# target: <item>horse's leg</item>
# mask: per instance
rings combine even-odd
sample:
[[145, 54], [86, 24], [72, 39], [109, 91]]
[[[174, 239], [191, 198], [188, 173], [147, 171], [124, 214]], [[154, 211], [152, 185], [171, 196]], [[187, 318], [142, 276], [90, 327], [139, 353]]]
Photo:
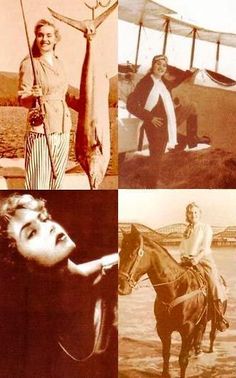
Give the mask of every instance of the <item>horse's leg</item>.
[[199, 323], [201, 324], [197, 325], [194, 334], [194, 348], [195, 356], [196, 356], [200, 355], [202, 351], [201, 347], [203, 335], [205, 331], [206, 325], [205, 323]]
[[216, 312], [213, 306], [212, 305], [211, 312], [211, 329], [209, 337], [210, 341], [209, 353], [212, 353], [213, 351], [214, 342], [216, 337]]
[[202, 351], [201, 346], [204, 333], [206, 329], [207, 321], [207, 308], [206, 308], [200, 321], [199, 324], [196, 325], [194, 333], [194, 346], [195, 356], [196, 356], [200, 355]]
[[163, 362], [163, 366], [162, 377], [168, 378], [170, 377], [169, 368], [170, 349], [171, 343], [171, 333], [166, 333], [159, 330], [158, 329], [158, 334], [162, 342], [162, 350]]
[[214, 352], [213, 351], [214, 342], [216, 337], [216, 323], [215, 318], [214, 316], [211, 322], [210, 340], [209, 354], [210, 353]]
[[188, 367], [189, 356], [189, 352], [191, 348], [193, 343], [194, 333], [189, 334], [191, 335], [186, 336], [183, 334], [181, 335], [182, 339], [182, 343], [181, 350], [179, 357], [180, 373], [180, 378], [185, 378], [186, 371], [187, 365]]

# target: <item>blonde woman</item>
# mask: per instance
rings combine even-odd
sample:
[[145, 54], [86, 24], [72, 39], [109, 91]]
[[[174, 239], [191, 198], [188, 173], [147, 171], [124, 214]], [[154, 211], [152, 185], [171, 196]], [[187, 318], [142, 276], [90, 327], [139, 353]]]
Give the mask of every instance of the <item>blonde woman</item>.
[[222, 331], [226, 330], [229, 326], [228, 322], [224, 318], [223, 303], [226, 298], [225, 292], [221, 282], [219, 274], [212, 254], [211, 247], [213, 233], [210, 225], [201, 222], [201, 211], [199, 207], [196, 203], [192, 202], [186, 206], [186, 219], [188, 224], [184, 234], [184, 237], [180, 245], [181, 260], [183, 264], [197, 265], [199, 263], [203, 265], [207, 274], [210, 292], [217, 315], [217, 321], [216, 326], [218, 330]]
[[[0, 321], [2, 326], [0, 330], [1, 343], [0, 376], [29, 378], [36, 377], [79, 377], [96, 376], [96, 371], [100, 372], [100, 376], [106, 376], [104, 370], [110, 371], [111, 367], [106, 356], [112, 357], [107, 348], [111, 349], [110, 337], [116, 345], [116, 332], [113, 324], [117, 287], [116, 281], [117, 273], [114, 268], [118, 258], [117, 254], [106, 255], [96, 259], [80, 264], [74, 263], [72, 254], [76, 247], [75, 243], [60, 224], [51, 219], [44, 200], [35, 198], [28, 194], [10, 195], [0, 206], [0, 284], [1, 304]], [[112, 364], [116, 363], [117, 354], [113, 353]]]
[[69, 152], [69, 143], [71, 124], [71, 119], [70, 112], [65, 101], [68, 85], [62, 62], [55, 54], [55, 48], [60, 38], [59, 32], [51, 21], [43, 19], [38, 21], [34, 29], [35, 37], [32, 49], [33, 59], [37, 81], [36, 85], [30, 57], [26, 57], [21, 63], [19, 75], [19, 99], [20, 105], [30, 109], [35, 107], [36, 99], [40, 98], [45, 115], [44, 120], [48, 133], [52, 156], [55, 168], [56, 178], [53, 176], [47, 143], [42, 122], [37, 125], [30, 123], [28, 119], [25, 152], [25, 167], [26, 171], [25, 186], [26, 189], [60, 189], [65, 171]]

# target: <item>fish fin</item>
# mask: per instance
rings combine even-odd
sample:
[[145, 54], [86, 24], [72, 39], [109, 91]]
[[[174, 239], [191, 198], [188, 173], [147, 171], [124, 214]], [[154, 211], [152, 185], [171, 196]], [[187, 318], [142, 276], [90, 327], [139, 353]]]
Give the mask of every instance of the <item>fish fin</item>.
[[94, 20], [94, 23], [96, 28], [102, 24], [103, 22], [110, 14], [118, 5], [118, 1], [116, 1], [113, 5], [100, 15]]
[[84, 33], [87, 31], [86, 26], [83, 21], [75, 20], [68, 17], [62, 15], [54, 11], [50, 8], [48, 8], [53, 17], [63, 22], [64, 22], [77, 29]]

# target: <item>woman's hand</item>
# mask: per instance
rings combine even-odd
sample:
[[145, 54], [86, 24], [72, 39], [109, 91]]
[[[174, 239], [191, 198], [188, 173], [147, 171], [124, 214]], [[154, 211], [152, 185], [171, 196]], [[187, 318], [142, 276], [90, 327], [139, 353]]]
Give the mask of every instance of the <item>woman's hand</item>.
[[193, 266], [197, 265], [199, 261], [198, 260], [197, 258], [191, 255], [187, 256], [185, 255], [181, 257], [181, 261], [184, 265], [188, 265]]
[[157, 127], [161, 128], [163, 125], [163, 118], [159, 117], [153, 117], [151, 123], [156, 127]]
[[40, 85], [34, 85], [32, 88], [31, 92], [33, 97], [40, 97], [44, 94], [42, 94], [42, 89]]
[[118, 265], [119, 256], [118, 253], [115, 253], [107, 255], [103, 256], [100, 260], [102, 265], [102, 273], [105, 274], [106, 274], [106, 271], [110, 269], [115, 265]]
[[191, 260], [190, 260], [192, 265], [194, 266], [198, 264], [198, 260], [196, 258], [192, 257]]

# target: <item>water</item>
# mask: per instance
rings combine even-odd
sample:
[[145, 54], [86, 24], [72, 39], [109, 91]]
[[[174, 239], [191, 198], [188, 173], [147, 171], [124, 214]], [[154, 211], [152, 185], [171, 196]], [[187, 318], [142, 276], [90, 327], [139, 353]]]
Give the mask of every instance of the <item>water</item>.
[[[153, 311], [153, 306], [155, 298], [155, 293], [150, 284], [135, 290], [130, 296], [119, 296], [119, 378], [131, 377], [134, 378], [153, 377], [157, 378], [161, 372], [162, 366], [161, 347], [161, 343], [155, 331], [155, 319]], [[187, 371], [187, 378], [202, 378], [211, 377], [230, 378], [235, 377], [236, 367], [236, 278], [235, 270], [236, 262], [236, 252], [235, 248], [213, 248], [213, 254], [219, 271], [224, 277], [227, 283], [228, 289], [228, 305], [226, 314], [231, 326], [226, 332], [217, 334], [214, 353], [210, 354], [205, 353], [199, 358], [191, 359]], [[180, 345], [180, 338], [178, 333], [173, 333], [171, 355], [170, 363], [172, 376], [179, 377], [178, 357]], [[209, 347], [209, 324], [202, 344], [205, 351]], [[177, 258], [178, 256], [177, 249], [172, 247], [167, 249]]]

